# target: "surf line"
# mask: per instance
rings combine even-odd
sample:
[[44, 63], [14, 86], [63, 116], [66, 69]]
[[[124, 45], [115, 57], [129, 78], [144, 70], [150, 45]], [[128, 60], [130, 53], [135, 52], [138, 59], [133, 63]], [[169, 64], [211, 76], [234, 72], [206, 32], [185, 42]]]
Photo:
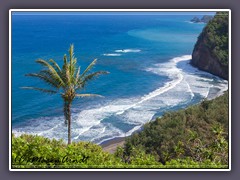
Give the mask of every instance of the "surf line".
[[[183, 61], [185, 61], [191, 59], [191, 55], [185, 55], [171, 59], [169, 62], [166, 63], [172, 63], [175, 65], [172, 67], [177, 69], [174, 74], [169, 75], [173, 80], [169, 82], [165, 83], [165, 85], [164, 86], [157, 89], [142, 97], [140, 101], [130, 106], [129, 106], [121, 111], [117, 112], [116, 115], [120, 115], [124, 113], [124, 111], [125, 111], [138, 105], [161, 94], [162, 94], [174, 88], [177, 84], [181, 83], [184, 78], [182, 72], [181, 74], [181, 70], [176, 67], [177, 63]], [[193, 95], [191, 92], [191, 96]], [[166, 64], [165, 62], [164, 64]], [[174, 76], [174, 80], [173, 78]]]
[[177, 79], [175, 79], [172, 81], [165, 83], [166, 84], [162, 87], [151, 92], [147, 95], [143, 96], [139, 102], [135, 103], [132, 105], [119, 112], [115, 113], [118, 115], [122, 114], [125, 111], [138, 105], [146, 101], [155, 97], [168, 91], [173, 88], [183, 80], [183, 75], [181, 74], [177, 74]]

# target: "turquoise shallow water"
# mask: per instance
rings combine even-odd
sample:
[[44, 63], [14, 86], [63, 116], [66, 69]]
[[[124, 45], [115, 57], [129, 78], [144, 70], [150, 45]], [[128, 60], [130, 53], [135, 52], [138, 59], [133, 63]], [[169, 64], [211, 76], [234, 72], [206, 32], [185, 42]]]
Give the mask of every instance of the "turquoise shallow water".
[[141, 127], [145, 123], [169, 110], [176, 110], [197, 103], [207, 96], [210, 90], [220, 91], [227, 88], [227, 82], [215, 76], [198, 70], [190, 65], [191, 53], [198, 36], [205, 24], [193, 24], [188, 21], [195, 15], [97, 15], [37, 15], [19, 15], [12, 15], [12, 128], [14, 133], [19, 134], [26, 133], [42, 135], [51, 138], [67, 138], [67, 130], [63, 122], [62, 107], [63, 103], [58, 95], [49, 96], [38, 92], [20, 89], [21, 86], [35, 86], [44, 87], [41, 81], [25, 77], [24, 74], [40, 70], [40, 68], [34, 61], [39, 58], [48, 59], [52, 58], [61, 64], [63, 56], [67, 51], [72, 42], [75, 46], [75, 55], [78, 59], [78, 64], [85, 68], [93, 59], [98, 58], [98, 63], [94, 70], [108, 70], [110, 74], [99, 78], [88, 84], [84, 92], [101, 94], [106, 98], [79, 99], [74, 102], [72, 112], [73, 118], [72, 135], [74, 141], [84, 140], [99, 143], [115, 137], [122, 137], [130, 134]]

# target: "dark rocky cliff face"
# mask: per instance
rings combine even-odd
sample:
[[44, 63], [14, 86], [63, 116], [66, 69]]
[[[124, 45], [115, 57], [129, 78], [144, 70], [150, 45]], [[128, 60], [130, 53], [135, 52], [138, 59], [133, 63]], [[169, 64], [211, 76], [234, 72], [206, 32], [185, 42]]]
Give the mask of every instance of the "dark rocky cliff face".
[[204, 40], [200, 42], [195, 46], [195, 47], [192, 54], [192, 58], [191, 63], [192, 65], [197, 67], [202, 70], [206, 71], [210, 73], [218, 76], [224, 79], [227, 79], [228, 81], [228, 66], [224, 65], [221, 64], [217, 58], [212, 55], [211, 50], [205, 45]]
[[201, 33], [195, 46], [192, 55], [191, 65], [198, 67], [200, 69], [208, 72], [218, 76], [224, 79], [228, 80], [228, 14], [223, 17], [222, 19], [222, 15], [216, 14], [213, 20], [210, 21], [204, 29], [202, 33]]

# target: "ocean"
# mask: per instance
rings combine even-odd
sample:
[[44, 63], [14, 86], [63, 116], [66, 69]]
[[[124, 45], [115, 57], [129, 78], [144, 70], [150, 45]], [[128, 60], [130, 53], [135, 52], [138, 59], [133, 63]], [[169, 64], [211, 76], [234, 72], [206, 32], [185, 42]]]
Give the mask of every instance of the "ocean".
[[213, 94], [226, 90], [229, 86], [227, 81], [206, 72], [201, 71], [190, 65], [191, 55], [198, 36], [204, 27], [204, 23], [190, 23], [191, 19], [197, 15], [191, 14], [134, 14], [127, 14], [121, 15], [112, 13], [103, 15], [95, 14], [46, 14], [36, 13], [28, 14], [20, 12], [12, 15], [12, 116], [11, 120], [12, 132], [18, 135], [25, 133], [30, 134], [35, 134], [50, 138], [67, 140], [67, 128], [64, 123], [63, 110], [63, 103], [60, 95], [50, 95], [20, 88], [24, 86], [47, 87], [41, 80], [24, 76], [28, 73], [37, 72], [42, 68], [34, 61], [39, 58], [47, 60], [53, 59], [62, 66], [63, 60], [63, 55], [68, 53], [69, 45], [74, 43], [75, 55], [82, 70], [97, 57], [98, 61], [93, 71], [104, 70], [111, 74], [101, 76], [89, 83], [81, 93], [90, 93], [99, 94], [105, 97], [75, 99], [72, 106], [72, 141], [90, 141], [98, 144], [117, 137], [125, 137], [140, 129], [142, 125], [169, 111], [174, 111], [198, 103]]

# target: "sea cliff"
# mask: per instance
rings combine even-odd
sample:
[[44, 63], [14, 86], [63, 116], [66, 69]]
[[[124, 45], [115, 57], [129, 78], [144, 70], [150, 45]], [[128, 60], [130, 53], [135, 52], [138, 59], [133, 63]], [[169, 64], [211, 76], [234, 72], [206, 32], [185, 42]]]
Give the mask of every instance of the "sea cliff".
[[226, 12], [218, 12], [216, 14], [212, 20], [210, 20], [198, 38], [193, 51], [192, 56], [191, 64], [197, 67], [202, 70], [209, 72], [222, 78], [228, 80], [228, 64], [229, 60], [228, 53], [229, 55], [228, 42], [228, 13]]

